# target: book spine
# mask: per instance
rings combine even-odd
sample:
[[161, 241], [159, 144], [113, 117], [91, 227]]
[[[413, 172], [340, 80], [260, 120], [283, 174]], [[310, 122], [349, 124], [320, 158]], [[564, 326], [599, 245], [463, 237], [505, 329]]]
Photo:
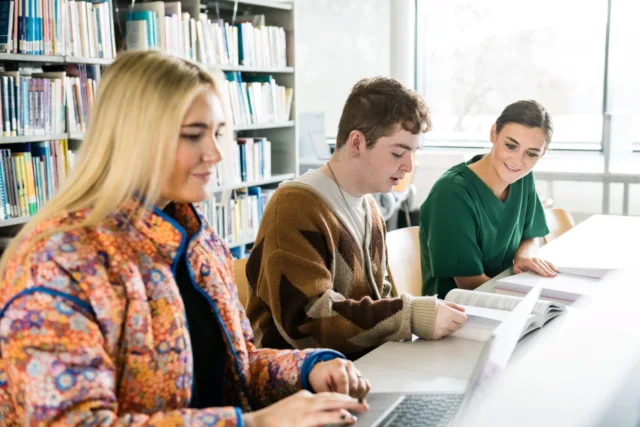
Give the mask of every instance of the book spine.
[[240, 170], [241, 182], [246, 182], [247, 180], [246, 156], [246, 147], [244, 143], [240, 144], [239, 145], [239, 162]]
[[1, 76], [2, 83], [1, 87], [2, 101], [2, 116], [4, 120], [3, 127], [3, 136], [7, 137], [11, 136], [11, 123], [10, 104], [11, 106], [9, 91], [9, 81], [7, 76]]
[[2, 194], [3, 208], [5, 215], [5, 219], [10, 218], [11, 216], [11, 207], [9, 197], [9, 183], [6, 169], [4, 159], [4, 150], [0, 150], [0, 173], [2, 176]]
[[23, 158], [23, 163], [25, 168], [25, 172], [27, 180], [27, 197], [28, 203], [29, 215], [34, 215], [37, 211], [36, 183], [31, 154], [30, 152], [25, 152]]
[[2, 162], [0, 162], [0, 219], [4, 220], [8, 218], [9, 212], [6, 208], [7, 208], [6, 190], [6, 179]]
[[6, 175], [7, 189], [9, 205], [9, 213], [10, 217], [16, 217], [20, 215], [17, 209], [16, 196], [16, 188], [14, 172], [12, 166], [11, 158], [11, 154], [9, 149], [4, 149], [0, 151], [2, 159], [3, 164]]
[[14, 88], [15, 98], [15, 103], [17, 126], [17, 135], [24, 135], [24, 130], [22, 114], [22, 89], [21, 85], [22, 79], [18, 72], [15, 78], [15, 84]]
[[17, 126], [17, 97], [15, 89], [15, 80], [13, 76], [9, 76], [8, 79], [10, 106], [11, 129], [10, 134], [12, 136], [17, 136], [18, 127]]
[[52, 107], [51, 96], [51, 79], [43, 79], [43, 106], [44, 104], [43, 113], [43, 118], [45, 130], [45, 134], [49, 134], [52, 133], [51, 118]]

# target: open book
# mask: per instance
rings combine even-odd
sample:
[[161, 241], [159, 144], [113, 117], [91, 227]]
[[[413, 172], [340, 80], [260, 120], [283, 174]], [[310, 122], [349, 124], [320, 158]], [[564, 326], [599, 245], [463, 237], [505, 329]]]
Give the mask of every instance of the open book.
[[[509, 312], [515, 308], [522, 299], [521, 297], [458, 289], [449, 291], [445, 299], [465, 307], [467, 316], [467, 320], [461, 328], [450, 335], [478, 341], [487, 341], [495, 328], [508, 316]], [[521, 337], [534, 330], [542, 327], [545, 323], [566, 311], [566, 306], [549, 301], [539, 300], [534, 307], [523, 331]]]
[[552, 278], [546, 277], [542, 277], [532, 272], [527, 272], [518, 274], [503, 278], [498, 280], [495, 288], [497, 292], [507, 291], [525, 294], [535, 286], [540, 283], [542, 290], [541, 297], [571, 302], [575, 302], [581, 296], [590, 294], [597, 286], [600, 282], [601, 278], [614, 269], [610, 268], [563, 267], [558, 267], [558, 275]]

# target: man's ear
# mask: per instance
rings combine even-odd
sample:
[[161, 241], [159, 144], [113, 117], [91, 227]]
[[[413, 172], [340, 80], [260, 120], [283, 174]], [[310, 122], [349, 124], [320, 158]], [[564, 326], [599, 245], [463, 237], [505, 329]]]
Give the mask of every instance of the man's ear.
[[497, 139], [497, 125], [494, 123], [491, 128], [490, 133], [490, 140], [492, 144], [496, 144], [495, 143]]
[[366, 147], [366, 140], [364, 134], [358, 130], [354, 130], [350, 132], [348, 140], [347, 139], [347, 144], [350, 148], [351, 153], [353, 154]]

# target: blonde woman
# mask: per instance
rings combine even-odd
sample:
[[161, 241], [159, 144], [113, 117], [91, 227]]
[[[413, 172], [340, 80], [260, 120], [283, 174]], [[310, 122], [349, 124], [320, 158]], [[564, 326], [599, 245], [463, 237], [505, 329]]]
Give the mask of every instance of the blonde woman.
[[0, 273], [0, 425], [136, 425], [296, 426], [355, 423], [349, 411], [364, 411], [368, 407], [356, 399], [365, 397], [370, 386], [341, 354], [328, 350], [284, 351], [254, 348], [252, 333], [233, 281], [230, 251], [192, 205], [204, 199], [211, 168], [222, 159], [218, 148], [224, 132], [224, 113], [214, 77], [195, 63], [154, 52], [123, 53], [108, 69], [100, 85], [90, 127], [78, 163], [58, 195], [23, 229], [2, 257]]

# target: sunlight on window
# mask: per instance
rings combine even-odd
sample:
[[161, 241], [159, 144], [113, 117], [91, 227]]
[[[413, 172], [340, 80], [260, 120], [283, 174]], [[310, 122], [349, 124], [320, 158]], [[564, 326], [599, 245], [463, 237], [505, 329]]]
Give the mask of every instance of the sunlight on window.
[[607, 9], [607, 0], [539, 0], [535, 2], [516, 2], [509, 0], [425, 0], [418, 2], [418, 88], [424, 96], [432, 112], [434, 127], [426, 138], [427, 145], [450, 146], [487, 146], [490, 127], [506, 105], [520, 99], [534, 99], [545, 105], [553, 116], [555, 129], [552, 148], [600, 149], [601, 143]]

